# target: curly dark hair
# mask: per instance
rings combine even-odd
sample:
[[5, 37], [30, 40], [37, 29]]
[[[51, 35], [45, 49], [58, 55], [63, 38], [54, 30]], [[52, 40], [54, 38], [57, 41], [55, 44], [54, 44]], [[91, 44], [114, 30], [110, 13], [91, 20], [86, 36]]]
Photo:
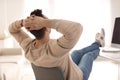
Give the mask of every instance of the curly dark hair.
[[42, 10], [38, 9], [35, 10], [30, 13], [30, 17], [32, 15], [43, 17], [42, 12]]
[[[30, 34], [31, 32], [35, 37], [35, 38], [39, 40], [40, 39], [44, 37], [46, 28], [44, 26], [42, 29], [36, 30], [30, 30]], [[41, 17], [43, 17], [42, 10], [38, 9], [35, 10], [30, 13], [30, 16], [33, 15]]]

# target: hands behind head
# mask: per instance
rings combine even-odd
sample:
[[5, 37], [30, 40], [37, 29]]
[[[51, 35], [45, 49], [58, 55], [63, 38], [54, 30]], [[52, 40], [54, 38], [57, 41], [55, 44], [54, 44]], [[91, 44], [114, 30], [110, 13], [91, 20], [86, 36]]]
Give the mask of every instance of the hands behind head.
[[22, 23], [25, 28], [29, 31], [32, 30], [38, 30], [44, 27], [46, 27], [45, 24], [45, 19], [47, 18], [44, 18], [36, 16], [32, 15], [34, 16], [30, 16], [23, 20], [23, 23]]

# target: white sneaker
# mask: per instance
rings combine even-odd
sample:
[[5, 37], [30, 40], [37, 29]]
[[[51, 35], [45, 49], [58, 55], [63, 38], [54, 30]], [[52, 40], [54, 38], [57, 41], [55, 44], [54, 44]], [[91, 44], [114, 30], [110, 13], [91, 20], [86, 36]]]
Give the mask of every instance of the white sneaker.
[[105, 32], [103, 28], [101, 29], [101, 33], [97, 33], [95, 39], [96, 39], [96, 43], [97, 41], [101, 46], [102, 47], [106, 46], [105, 45]]
[[103, 37], [104, 39], [105, 37], [105, 32], [103, 28], [101, 30], [101, 34]]

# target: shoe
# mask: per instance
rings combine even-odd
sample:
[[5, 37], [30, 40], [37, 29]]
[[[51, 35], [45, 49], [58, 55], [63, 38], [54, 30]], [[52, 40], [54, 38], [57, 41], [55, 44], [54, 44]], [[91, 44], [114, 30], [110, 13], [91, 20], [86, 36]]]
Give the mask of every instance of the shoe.
[[105, 32], [103, 28], [101, 30], [101, 34], [105, 39]]
[[95, 38], [96, 40], [96, 42], [98, 42], [102, 48], [103, 47], [105, 46], [105, 32], [103, 28], [101, 30], [101, 33], [97, 33]]

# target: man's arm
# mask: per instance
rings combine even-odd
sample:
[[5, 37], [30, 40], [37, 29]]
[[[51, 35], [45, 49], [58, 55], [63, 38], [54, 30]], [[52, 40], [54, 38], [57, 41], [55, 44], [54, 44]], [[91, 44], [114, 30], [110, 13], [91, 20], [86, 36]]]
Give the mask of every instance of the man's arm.
[[22, 41], [23, 41], [28, 38], [31, 38], [27, 35], [29, 34], [27, 34], [20, 28], [24, 27], [21, 25], [21, 20], [17, 21], [14, 22], [9, 25], [9, 31], [14, 38], [15, 38], [17, 42], [21, 45]]
[[80, 37], [81, 33], [82, 33], [83, 29], [80, 23], [70, 21], [64, 20], [51, 20], [51, 26], [50, 24], [51, 28], [53, 28], [57, 30], [57, 31], [63, 34], [63, 36], [57, 40], [59, 45], [64, 48], [70, 49], [74, 47]]
[[61, 56], [63, 56], [67, 53], [75, 46], [79, 39], [82, 33], [83, 29], [83, 26], [82, 28], [81, 24], [75, 22], [63, 20], [54, 20], [52, 21], [51, 22], [51, 28], [53, 28], [57, 30], [59, 32], [63, 34], [63, 36], [57, 39], [57, 41], [52, 44], [49, 45], [51, 48], [52, 55], [60, 57]]
[[44, 19], [41, 17], [33, 16], [31, 16], [26, 19], [24, 20], [26, 21], [25, 26], [30, 28], [28, 29], [31, 30], [37, 30], [43, 28], [41, 27], [46, 27], [55, 29], [59, 32], [63, 34], [63, 35], [62, 37], [58, 39], [58, 44], [63, 47], [66, 48], [70, 48], [74, 47], [74, 46], [78, 40], [81, 34], [83, 29], [80, 23], [70, 21], [66, 20], [54, 19]]

